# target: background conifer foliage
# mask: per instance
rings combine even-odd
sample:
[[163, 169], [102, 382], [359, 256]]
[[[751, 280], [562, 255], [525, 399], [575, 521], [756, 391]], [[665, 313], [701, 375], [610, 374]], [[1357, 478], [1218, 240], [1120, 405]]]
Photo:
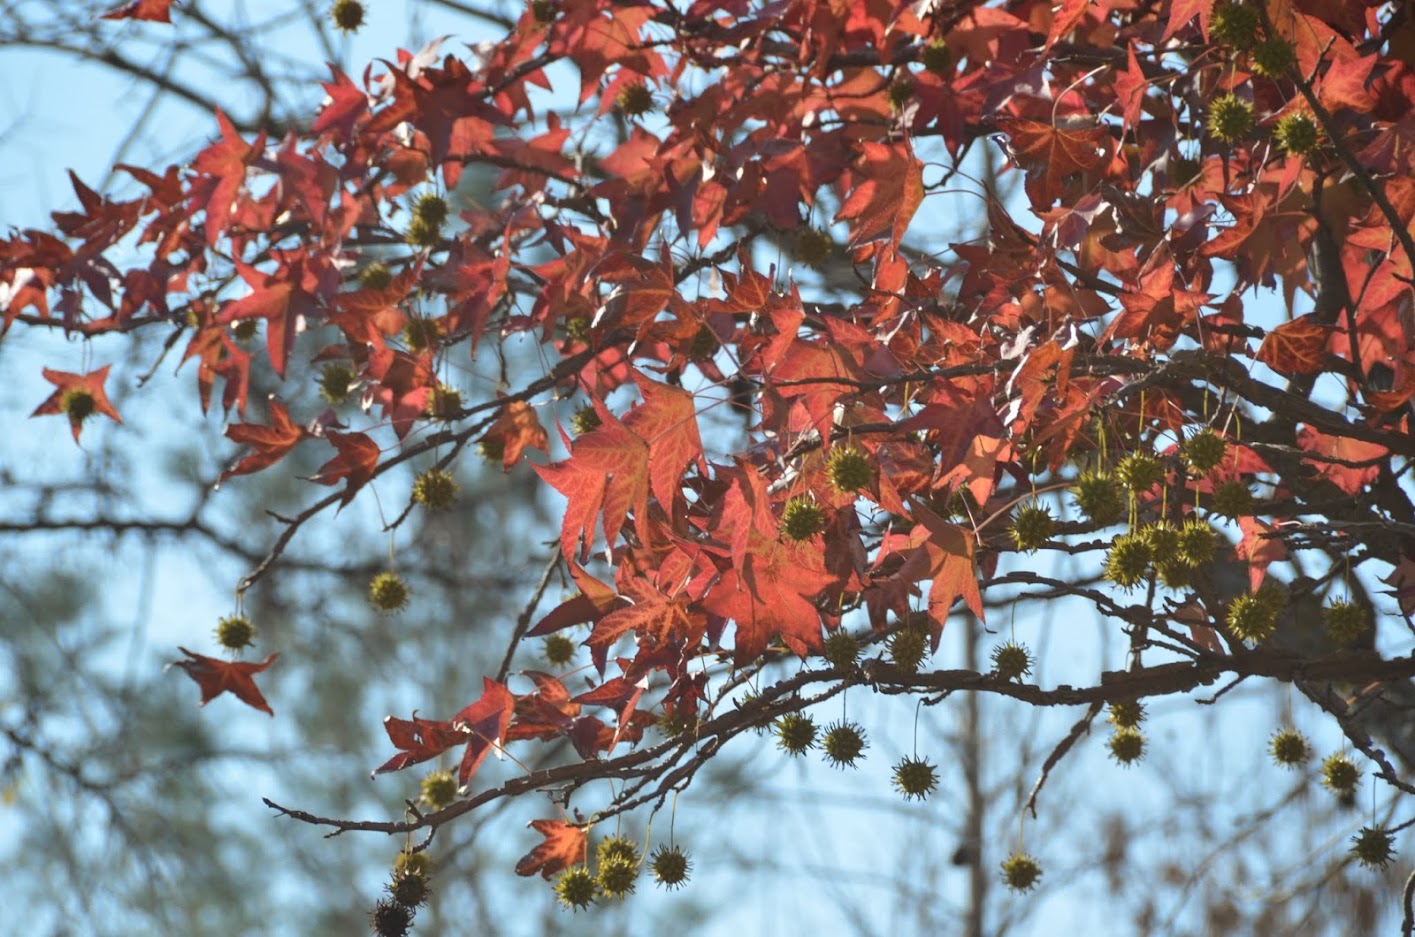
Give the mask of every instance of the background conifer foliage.
[[[1293, 768], [1366, 812], [1324, 857], [1343, 876], [1387, 868], [1401, 850], [1412, 792], [1415, 568], [1412, 401], [1415, 390], [1415, 27], [1407, 3], [1181, 0], [858, 0], [534, 0], [502, 23], [499, 41], [393, 49], [355, 73], [330, 65], [316, 111], [237, 120], [214, 106], [210, 141], [176, 165], [118, 165], [107, 195], [73, 175], [74, 202], [45, 229], [9, 229], [0, 240], [0, 316], [5, 344], [62, 333], [73, 353], [44, 362], [52, 394], [31, 404], [55, 444], [144, 446], [133, 411], [204, 413], [229, 439], [213, 500], [282, 473], [299, 488], [252, 544], [233, 613], [170, 650], [193, 707], [294, 720], [306, 704], [263, 685], [302, 652], [243, 610], [279, 579], [303, 533], [317, 522], [390, 538], [356, 587], [389, 629], [421, 601], [404, 534], [459, 503], [463, 464], [482, 461], [519, 482], [499, 496], [557, 505], [558, 536], [541, 569], [513, 583], [515, 610], [470, 623], [490, 659], [456, 674], [457, 705], [389, 713], [378, 784], [406, 782], [407, 811], [372, 818], [270, 799], [278, 820], [320, 833], [388, 833], [406, 844], [370, 917], [377, 934], [405, 934], [448, 866], [432, 864], [445, 832], [517, 797], [540, 807], [513, 864], [577, 910], [613, 903], [648, 881], [676, 889], [716, 847], [674, 841], [669, 818], [707, 764], [765, 730], [780, 751], [847, 769], [870, 758], [872, 724], [843, 710], [843, 699], [997, 697], [1068, 714], [1018, 807], [1023, 821], [1070, 808], [1047, 793], [1089, 735], [1120, 768], [1156, 756], [1155, 706], [1240, 706], [1236, 685], [1281, 684], [1309, 727], [1268, 724], [1274, 786]], [[1063, 599], [1085, 603], [1113, 643], [1101, 670], [1051, 679], [1077, 633], [1044, 610]], [[948, 630], [984, 623], [1003, 635], [1040, 608], [1046, 648], [1012, 636], [964, 667], [939, 649]], [[152, 44], [198, 7], [142, 0], [109, 12]], [[1047, 858], [1021, 846], [1001, 848], [988, 874], [1019, 892], [1046, 884]], [[918, 751], [891, 769], [898, 795], [936, 796], [940, 767]], [[1410, 916], [1411, 889], [1392, 876], [1377, 900]], [[356, 31], [368, 12], [352, 0], [321, 13]], [[183, 399], [145, 386], [175, 367]], [[944, 234], [957, 214], [976, 218], [978, 237]], [[614, 832], [660, 816], [650, 841]], [[435, 698], [409, 668], [405, 699]], [[314, 695], [331, 660], [306, 659]], [[355, 508], [376, 500], [382, 527]]]

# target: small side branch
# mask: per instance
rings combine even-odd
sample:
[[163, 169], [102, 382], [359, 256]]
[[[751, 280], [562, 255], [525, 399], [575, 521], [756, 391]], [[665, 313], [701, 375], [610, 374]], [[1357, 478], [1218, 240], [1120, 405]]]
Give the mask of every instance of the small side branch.
[[1083, 734], [1087, 734], [1092, 723], [1101, 710], [1103, 704], [1098, 701], [1092, 703], [1083, 717], [1075, 723], [1068, 734], [1053, 750], [1044, 762], [1039, 776], [1024, 806], [1024, 812], [1030, 811], [1035, 820], [1037, 816], [1036, 803], [1041, 790], [1048, 779], [1051, 771], [1071, 749]]

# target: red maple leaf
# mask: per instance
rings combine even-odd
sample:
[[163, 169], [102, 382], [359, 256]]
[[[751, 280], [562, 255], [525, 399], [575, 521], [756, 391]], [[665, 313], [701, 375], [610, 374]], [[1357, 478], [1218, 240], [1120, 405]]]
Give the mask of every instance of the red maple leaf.
[[398, 770], [434, 758], [465, 740], [467, 733], [455, 728], [450, 721], [422, 719], [414, 712], [412, 719], [406, 720], [391, 715], [385, 718], [384, 726], [391, 742], [401, 751], [374, 770], [373, 775]]
[[79, 440], [83, 422], [93, 413], [100, 413], [119, 423], [122, 419], [109, 400], [103, 386], [112, 365], [107, 365], [82, 375], [43, 368], [43, 377], [56, 386], [56, 390], [32, 412], [31, 416], [63, 414], [68, 416], [75, 441]]
[[220, 235], [230, 224], [232, 205], [245, 182], [247, 168], [264, 152], [265, 134], [262, 130], [253, 144], [247, 144], [221, 110], [217, 108], [216, 115], [222, 134], [222, 139], [198, 153], [192, 164], [192, 170], [207, 177], [196, 181], [191, 186], [190, 212], [206, 211], [205, 230], [208, 245], [214, 246]]
[[218, 323], [227, 324], [243, 319], [262, 318], [267, 320], [267, 346], [272, 366], [278, 376], [283, 378], [292, 346], [303, 318], [314, 314], [317, 308], [314, 296], [306, 289], [304, 259], [297, 259], [274, 274], [265, 274], [237, 260], [235, 264], [242, 277], [252, 289], [252, 293], [225, 306], [217, 318]]
[[1318, 321], [1315, 315], [1309, 314], [1298, 317], [1271, 330], [1265, 337], [1255, 358], [1283, 376], [1319, 374], [1326, 369], [1326, 349], [1333, 328]]
[[110, 20], [133, 19], [143, 21], [170, 23], [170, 8], [176, 0], [133, 0], [135, 1], [102, 14], [101, 18]]
[[310, 433], [303, 426], [296, 425], [291, 419], [285, 407], [276, 400], [270, 400], [270, 411], [272, 424], [268, 426], [248, 423], [235, 424], [227, 428], [226, 436], [235, 442], [252, 446], [256, 450], [243, 458], [220, 476], [220, 481], [235, 475], [247, 474], [262, 470], [282, 458]]
[[929, 615], [939, 627], [944, 623], [955, 600], [961, 596], [968, 607], [981, 622], [985, 620], [975, 560], [975, 539], [969, 531], [961, 526], [948, 523], [928, 509], [916, 503], [912, 511], [916, 524], [907, 541], [913, 548], [897, 576], [903, 581], [931, 580]]
[[1025, 118], [1007, 118], [996, 122], [999, 130], [1008, 135], [1015, 160], [1027, 173], [1025, 187], [1035, 208], [1046, 209], [1065, 194], [1068, 179], [1076, 175], [1097, 171], [1108, 161], [1113, 140], [1107, 127], [1088, 123], [1062, 128], [1050, 122]]
[[860, 144], [861, 152], [849, 171], [845, 197], [835, 221], [850, 221], [850, 245], [854, 246], [886, 236], [891, 246], [898, 245], [923, 198], [922, 164], [915, 156], [907, 143], [888, 144], [866, 141]]
[[502, 744], [515, 708], [515, 699], [505, 686], [490, 678], [484, 678], [484, 689], [481, 698], [459, 711], [451, 720], [452, 726], [467, 736], [467, 746], [459, 767], [459, 784], [465, 785], [493, 748]]
[[341, 505], [348, 505], [359, 489], [373, 477], [381, 452], [380, 447], [365, 433], [342, 433], [328, 430], [324, 437], [337, 449], [337, 455], [319, 468], [311, 480], [327, 485], [334, 485], [341, 479], [346, 479], [346, 487], [341, 498]]
[[529, 826], [544, 836], [544, 841], [519, 860], [516, 867], [516, 874], [528, 877], [538, 872], [547, 880], [556, 873], [585, 861], [587, 852], [587, 835], [585, 829], [557, 819], [530, 820]]
[[202, 693], [201, 706], [228, 690], [249, 706], [265, 712], [273, 717], [274, 713], [254, 682], [254, 674], [265, 671], [278, 657], [278, 653], [271, 653], [262, 663], [227, 661], [194, 653], [183, 647], [178, 647], [190, 660], [175, 662], [200, 686]]
[[333, 81], [320, 83], [331, 100], [322, 109], [311, 131], [317, 135], [333, 129], [346, 138], [352, 136], [354, 127], [360, 117], [368, 112], [368, 96], [336, 66], [330, 63], [329, 67]]
[[1295, 436], [1299, 448], [1310, 454], [1306, 462], [1315, 469], [1318, 475], [1327, 479], [1349, 495], [1356, 495], [1376, 479], [1390, 455], [1389, 450], [1379, 444], [1345, 437], [1329, 435], [1304, 425]]
[[1249, 563], [1250, 592], [1257, 592], [1265, 577], [1267, 568], [1271, 563], [1287, 560], [1288, 552], [1282, 540], [1271, 535], [1276, 531], [1275, 526], [1255, 517], [1246, 516], [1237, 518], [1243, 537], [1233, 548], [1237, 557]]
[[514, 400], [505, 405], [497, 419], [487, 431], [483, 438], [501, 441], [502, 447], [501, 460], [504, 472], [509, 472], [521, 459], [527, 447], [548, 451], [548, 435], [531, 406], [524, 401]]

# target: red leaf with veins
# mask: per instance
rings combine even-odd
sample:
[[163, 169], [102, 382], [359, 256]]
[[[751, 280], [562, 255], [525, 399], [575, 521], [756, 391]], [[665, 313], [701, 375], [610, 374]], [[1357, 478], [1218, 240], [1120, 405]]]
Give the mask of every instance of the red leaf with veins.
[[923, 198], [922, 163], [914, 156], [910, 146], [903, 142], [892, 144], [865, 141], [860, 144], [861, 151], [849, 173], [850, 183], [835, 221], [850, 221], [850, 245], [854, 246], [883, 237], [893, 246], [898, 245]]
[[310, 433], [302, 426], [297, 425], [290, 419], [287, 409], [275, 399], [270, 404], [271, 426], [247, 423], [234, 424], [226, 429], [226, 436], [234, 442], [251, 446], [256, 450], [242, 459], [220, 476], [220, 481], [235, 475], [252, 473], [264, 469], [282, 458]]
[[1379, 444], [1345, 437], [1328, 435], [1304, 425], [1297, 433], [1296, 442], [1299, 448], [1310, 454], [1306, 462], [1316, 470], [1317, 474], [1327, 479], [1349, 495], [1356, 495], [1377, 478], [1381, 468], [1389, 459], [1389, 450]]
[[191, 185], [190, 212], [206, 211], [205, 230], [207, 243], [214, 246], [220, 235], [230, 224], [232, 206], [245, 181], [247, 168], [262, 154], [265, 143], [265, 134], [262, 130], [253, 144], [246, 143], [219, 107], [216, 114], [223, 138], [197, 154], [191, 169], [207, 178], [195, 180]]
[[273, 717], [274, 713], [254, 682], [254, 674], [265, 671], [277, 658], [279, 653], [271, 653], [262, 663], [227, 661], [196, 654], [183, 647], [178, 647], [190, 660], [176, 662], [200, 687], [202, 692], [201, 705], [228, 691], [249, 706], [267, 713]]
[[393, 745], [402, 751], [372, 771], [373, 775], [398, 770], [436, 757], [465, 740], [466, 733], [453, 727], [449, 721], [421, 719], [414, 713], [411, 721], [389, 715], [384, 719], [384, 727]]
[[1009, 118], [996, 121], [998, 128], [1009, 136], [1016, 161], [1027, 173], [1026, 188], [1035, 208], [1046, 209], [1065, 194], [1068, 179], [1075, 175], [1097, 171], [1107, 162], [1113, 141], [1107, 126], [1083, 124], [1079, 126], [1062, 128], [1050, 122], [1023, 118]]
[[108, 398], [104, 385], [112, 365], [106, 365], [101, 368], [81, 375], [44, 368], [42, 372], [45, 379], [56, 386], [55, 390], [30, 416], [64, 414], [67, 401], [72, 435], [77, 443], [87, 413], [80, 414], [75, 402], [86, 394], [90, 401], [90, 412], [100, 413], [119, 423], [123, 421]]
[[493, 747], [502, 744], [515, 708], [515, 699], [505, 686], [489, 678], [484, 678], [484, 689], [482, 697], [459, 712], [451, 720], [453, 727], [467, 735], [467, 746], [459, 767], [459, 784], [466, 785]]
[[373, 477], [381, 452], [380, 447], [365, 433], [342, 433], [329, 430], [324, 436], [336, 449], [337, 455], [319, 468], [311, 480], [327, 485], [334, 485], [341, 479], [347, 480], [341, 499], [341, 505], [348, 505], [359, 489]]
[[1269, 564], [1287, 559], [1288, 553], [1282, 540], [1271, 535], [1277, 530], [1273, 525], [1255, 517], [1239, 517], [1238, 523], [1242, 532], [1242, 539], [1235, 546], [1235, 556], [1248, 562], [1249, 569], [1250, 591], [1256, 592], [1262, 584]]
[[556, 819], [531, 820], [528, 825], [544, 836], [544, 841], [519, 860], [516, 867], [516, 874], [528, 877], [539, 872], [543, 879], [549, 879], [557, 873], [585, 861], [587, 850], [587, 835], [584, 829]]
[[1326, 351], [1332, 328], [1319, 322], [1314, 315], [1303, 315], [1276, 327], [1265, 336], [1256, 356], [1258, 360], [1284, 376], [1307, 375], [1319, 373], [1326, 369]]
[[224, 307], [217, 319], [220, 323], [227, 324], [243, 319], [262, 318], [267, 320], [267, 346], [272, 366], [278, 376], [283, 377], [301, 318], [309, 316], [318, 310], [314, 296], [305, 289], [304, 259], [298, 259], [275, 274], [265, 274], [236, 260], [235, 264], [242, 277], [252, 288], [251, 294]]

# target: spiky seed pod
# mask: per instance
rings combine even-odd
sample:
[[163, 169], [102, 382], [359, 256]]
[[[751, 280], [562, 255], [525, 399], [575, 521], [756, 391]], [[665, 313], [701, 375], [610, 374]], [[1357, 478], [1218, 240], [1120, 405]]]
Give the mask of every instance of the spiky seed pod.
[[369, 599], [372, 606], [379, 612], [391, 613], [403, 609], [408, 603], [410, 596], [410, 590], [405, 581], [396, 573], [389, 571], [376, 575], [371, 581], [369, 587]]
[[505, 439], [499, 436], [483, 436], [478, 442], [478, 452], [485, 461], [495, 463], [502, 461], [505, 450]]
[[1361, 772], [1354, 762], [1344, 754], [1338, 753], [1328, 756], [1321, 764], [1321, 783], [1335, 794], [1344, 797], [1353, 795], [1361, 777]]
[[414, 910], [391, 899], [380, 899], [375, 905], [370, 917], [371, 927], [376, 937], [405, 937], [408, 933], [414, 917]]
[[417, 475], [412, 490], [412, 500], [432, 511], [444, 511], [450, 508], [456, 501], [460, 487], [449, 472], [435, 468], [431, 468]]
[[1112, 702], [1108, 707], [1107, 720], [1117, 728], [1137, 728], [1143, 721], [1146, 714], [1144, 705], [1136, 700], [1128, 701]]
[[656, 721], [656, 727], [667, 738], [675, 738], [696, 728], [698, 721], [697, 713], [689, 711], [685, 712], [676, 707], [663, 713]]
[[1028, 892], [1035, 886], [1043, 873], [1038, 861], [1026, 853], [1017, 853], [1008, 857], [1001, 865], [1002, 880], [1009, 889], [1018, 892]]
[[712, 358], [720, 348], [721, 344], [715, 332], [708, 325], [704, 324], [699, 327], [694, 334], [685, 354], [692, 361], [702, 361]]
[[781, 530], [784, 536], [793, 541], [801, 541], [810, 539], [825, 527], [825, 515], [820, 505], [805, 495], [790, 498], [784, 506], [781, 521]]
[[1252, 493], [1247, 484], [1237, 479], [1232, 479], [1219, 484], [1213, 494], [1212, 510], [1220, 517], [1234, 519], [1252, 514], [1254, 501]]
[[1164, 587], [1176, 591], [1185, 589], [1192, 584], [1192, 576], [1193, 570], [1176, 557], [1169, 557], [1157, 564], [1156, 570], [1159, 581]]
[[624, 86], [617, 95], [615, 107], [624, 116], [631, 119], [639, 117], [652, 111], [655, 104], [651, 90], [644, 83], [637, 83]]
[[689, 879], [692, 869], [691, 859], [680, 847], [661, 845], [650, 855], [650, 869], [655, 880], [661, 887], [672, 890], [682, 887]]
[[887, 92], [888, 99], [891, 110], [896, 113], [903, 110], [908, 103], [914, 98], [915, 92], [913, 82], [906, 80], [899, 80], [890, 85]]
[[250, 619], [239, 613], [219, 619], [215, 632], [217, 642], [224, 648], [231, 651], [239, 651], [254, 644], [256, 630]]
[[432, 390], [428, 397], [425, 407], [425, 414], [430, 418], [446, 423], [454, 422], [459, 416], [463, 406], [463, 400], [461, 392], [457, 389], [445, 384], [439, 383]]
[[634, 892], [639, 871], [639, 865], [621, 856], [616, 856], [599, 864], [596, 876], [596, 882], [600, 894], [612, 900], [620, 900]]
[[389, 267], [381, 262], [375, 261], [363, 268], [358, 275], [359, 284], [361, 288], [372, 290], [383, 290], [391, 285], [393, 277], [392, 272]]
[[1171, 521], [1161, 520], [1145, 526], [1140, 529], [1140, 534], [1150, 546], [1151, 554], [1155, 562], [1160, 563], [1177, 555], [1179, 545], [1180, 531]]
[[425, 851], [412, 851], [405, 849], [395, 858], [393, 869], [393, 875], [416, 875], [431, 876], [432, 862], [430, 855]]
[[1205, 476], [1222, 462], [1227, 452], [1227, 441], [1211, 428], [1205, 426], [1188, 439], [1183, 445], [1183, 455], [1186, 463], [1193, 474], [1200, 477]]
[[1131, 589], [1143, 582], [1149, 570], [1152, 557], [1152, 552], [1149, 542], [1140, 532], [1131, 531], [1115, 537], [1107, 554], [1103, 569], [1104, 578], [1123, 588]]
[[414, 352], [420, 352], [436, 346], [442, 338], [442, 331], [440, 323], [436, 319], [418, 318], [412, 318], [406, 324], [402, 333], [402, 338], [406, 346]]
[[592, 329], [592, 320], [585, 316], [574, 316], [566, 319], [563, 323], [567, 338], [576, 343], [583, 343], [587, 341]]
[[1369, 614], [1360, 606], [1344, 599], [1337, 599], [1323, 609], [1323, 622], [1329, 636], [1339, 646], [1347, 645], [1366, 632], [1370, 626]]
[[1268, 637], [1275, 630], [1277, 617], [1281, 607], [1274, 609], [1272, 603], [1266, 602], [1257, 594], [1245, 594], [1235, 598], [1229, 607], [1225, 622], [1227, 629], [1236, 637], [1244, 641], [1260, 642]]
[[587, 404], [576, 411], [571, 420], [571, 428], [577, 436], [586, 434], [600, 427], [602, 423], [600, 416], [593, 406]]
[[1130, 728], [1117, 728], [1111, 737], [1108, 744], [1112, 758], [1120, 764], [1127, 767], [1140, 760], [1144, 754], [1146, 741], [1144, 735], [1136, 729]]
[[446, 199], [434, 193], [424, 193], [413, 206], [413, 217], [424, 221], [435, 228], [441, 228], [446, 222], [449, 216], [450, 208]]
[[1368, 868], [1383, 869], [1394, 859], [1396, 854], [1392, 846], [1394, 834], [1381, 827], [1363, 827], [1352, 839], [1351, 854], [1360, 864]]
[[404, 874], [395, 876], [386, 888], [391, 898], [399, 904], [410, 909], [415, 909], [425, 903], [430, 895], [431, 889], [428, 877], [422, 874]]
[[869, 744], [863, 729], [859, 724], [846, 721], [839, 721], [828, 727], [823, 740], [822, 747], [826, 761], [837, 768], [853, 767]]
[[826, 474], [832, 486], [842, 493], [853, 493], [869, 485], [873, 479], [874, 471], [869, 458], [859, 449], [853, 446], [837, 446], [831, 450], [826, 463]]
[[619, 835], [612, 835], [602, 839], [596, 847], [596, 864], [601, 865], [617, 859], [623, 859], [635, 866], [639, 865], [640, 855], [637, 843], [630, 839]]
[[1316, 150], [1320, 142], [1320, 132], [1315, 122], [1306, 113], [1289, 113], [1281, 118], [1274, 129], [1274, 139], [1285, 152], [1295, 155], [1305, 155]]
[[1254, 126], [1254, 117], [1252, 104], [1241, 99], [1232, 92], [1218, 98], [1211, 104], [1206, 126], [1212, 136], [1225, 143], [1235, 143], [1247, 136]]
[[1124, 517], [1125, 507], [1123, 492], [1118, 481], [1108, 473], [1088, 471], [1082, 474], [1071, 489], [1071, 493], [1078, 507], [1092, 523], [1100, 527], [1106, 527], [1118, 522]]
[[431, 225], [424, 219], [417, 217], [413, 217], [405, 234], [405, 241], [411, 246], [423, 249], [431, 249], [437, 247], [441, 241], [441, 229]]
[[805, 266], [820, 270], [829, 259], [835, 247], [834, 239], [826, 232], [815, 228], [806, 227], [798, 231], [795, 237], [795, 256]]
[[1026, 646], [1013, 641], [1009, 641], [994, 648], [991, 654], [993, 672], [1006, 681], [1021, 681], [1023, 677], [1030, 675], [1033, 662], [1032, 655]]
[[542, 655], [550, 665], [557, 667], [563, 667], [568, 665], [574, 658], [577, 648], [575, 642], [563, 634], [556, 633], [548, 636], [545, 640], [542, 649]]
[[364, 24], [365, 10], [363, 4], [357, 0], [336, 0], [330, 11], [331, 20], [338, 29], [347, 33], [356, 31]]
[[1169, 180], [1174, 187], [1181, 188], [1190, 183], [1198, 176], [1201, 166], [1198, 161], [1181, 156], [1171, 155], [1168, 163], [1169, 171]]
[[894, 766], [893, 783], [896, 789], [907, 799], [924, 800], [937, 789], [938, 779], [935, 767], [925, 759], [914, 757], [905, 757]]
[[1204, 566], [1213, 560], [1217, 552], [1218, 540], [1218, 533], [1204, 521], [1197, 518], [1189, 518], [1180, 529], [1176, 549], [1175, 558], [1186, 567], [1193, 568]]
[[1303, 734], [1293, 728], [1283, 728], [1274, 733], [1269, 742], [1268, 750], [1271, 756], [1278, 765], [1289, 768], [1297, 768], [1311, 759], [1312, 751], [1307, 739]]
[[1135, 493], [1143, 493], [1148, 491], [1164, 479], [1165, 472], [1163, 462], [1151, 453], [1136, 451], [1127, 455], [1116, 465], [1115, 476], [1124, 488]]
[[542, 26], [547, 25], [554, 21], [556, 14], [556, 10], [551, 0], [532, 0], [530, 7], [534, 20]]
[[563, 872], [556, 881], [554, 889], [558, 899], [563, 906], [577, 911], [587, 907], [594, 901], [597, 889], [595, 877], [585, 865], [577, 865]]
[[1287, 75], [1296, 62], [1295, 48], [1293, 44], [1281, 37], [1274, 37], [1263, 41], [1254, 47], [1251, 54], [1254, 69], [1258, 74], [1271, 79], [1278, 79]]
[[1020, 552], [1034, 552], [1050, 538], [1054, 530], [1054, 521], [1047, 507], [1031, 502], [1021, 507], [1013, 519], [1008, 533]]
[[351, 365], [340, 363], [332, 363], [325, 366], [321, 371], [318, 383], [320, 396], [331, 405], [338, 405], [348, 400], [357, 380], [357, 374]]
[[1209, 24], [1209, 36], [1211, 40], [1240, 50], [1249, 48], [1256, 40], [1260, 24], [1260, 17], [1255, 6], [1232, 2], [1221, 2], [1213, 8]]
[[839, 629], [828, 636], [823, 643], [822, 656], [836, 669], [847, 670], [853, 668], [858, 660], [860, 649], [858, 641], [844, 629]]
[[[250, 318], [237, 321], [232, 326], [232, 332], [233, 336], [237, 341], [246, 342], [254, 338], [258, 332], [259, 324], [259, 319]], [[75, 392], [81, 392], [76, 389]]]
[[799, 713], [789, 713], [777, 719], [774, 725], [778, 747], [792, 755], [798, 756], [815, 746], [817, 729], [812, 718]]
[[419, 800], [433, 810], [440, 810], [454, 801], [457, 795], [458, 787], [456, 776], [449, 770], [434, 770], [421, 780]]
[[923, 49], [920, 54], [920, 61], [926, 70], [940, 77], [946, 77], [952, 74], [954, 63], [954, 56], [946, 41], [942, 37], [931, 41]]
[[923, 629], [906, 625], [891, 636], [888, 643], [888, 653], [891, 662], [900, 669], [911, 673], [917, 671], [928, 651], [929, 636]]

